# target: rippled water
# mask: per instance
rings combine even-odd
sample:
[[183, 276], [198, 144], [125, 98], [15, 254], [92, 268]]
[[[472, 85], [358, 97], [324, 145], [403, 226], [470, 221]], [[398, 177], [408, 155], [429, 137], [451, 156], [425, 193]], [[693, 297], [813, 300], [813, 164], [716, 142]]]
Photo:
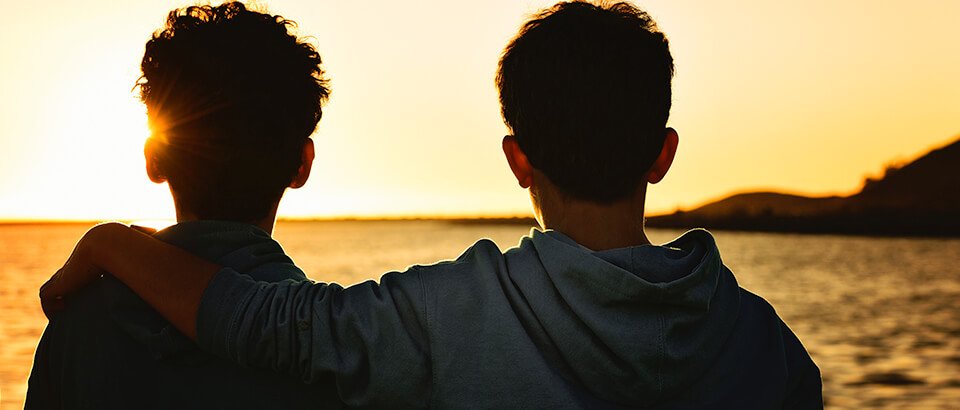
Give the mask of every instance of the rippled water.
[[[822, 370], [827, 408], [957, 408], [960, 404], [960, 239], [905, 239], [725, 232], [715, 232], [724, 261], [734, 271], [741, 285], [769, 300], [806, 346]], [[514, 245], [529, 229], [518, 226], [456, 225], [438, 222], [315, 222], [278, 224], [276, 237], [312, 279], [349, 284], [372, 278], [388, 270], [401, 269], [410, 264], [452, 258], [480, 237], [491, 237], [503, 250]], [[35, 297], [38, 287], [63, 261], [87, 225], [0, 225], [0, 410], [21, 408], [35, 345], [46, 322]], [[679, 231], [651, 230], [651, 239], [661, 243], [679, 235]]]

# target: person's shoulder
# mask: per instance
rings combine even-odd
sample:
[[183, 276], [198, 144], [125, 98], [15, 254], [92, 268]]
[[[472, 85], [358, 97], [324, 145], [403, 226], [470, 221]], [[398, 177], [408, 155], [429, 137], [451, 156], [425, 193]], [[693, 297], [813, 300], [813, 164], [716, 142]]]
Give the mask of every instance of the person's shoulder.
[[281, 244], [268, 233], [257, 226], [245, 223], [227, 221], [199, 220], [178, 223], [154, 234], [154, 238], [180, 248], [208, 261], [224, 266], [251, 277], [258, 281], [279, 282], [290, 279], [300, 281], [307, 278], [303, 272], [286, 253]]
[[786, 355], [795, 355], [800, 352], [807, 353], [797, 337], [781, 317], [771, 303], [758, 295], [740, 287], [740, 302], [738, 320], [738, 329], [750, 333], [756, 336], [767, 335], [766, 337], [776, 341]]
[[458, 256], [454, 259], [443, 260], [429, 264], [420, 264], [411, 266], [409, 270], [424, 275], [445, 274], [459, 272], [484, 271], [502, 264], [504, 256], [497, 245], [490, 239], [482, 238], [467, 248]]
[[741, 320], [749, 320], [755, 325], [759, 325], [773, 330], [777, 337], [788, 373], [789, 383], [790, 399], [803, 404], [795, 408], [822, 408], [822, 401], [818, 401], [822, 388], [819, 368], [811, 357], [800, 339], [779, 315], [773, 305], [763, 298], [741, 287]]
[[779, 320], [779, 316], [772, 304], [762, 297], [744, 288], [739, 287], [741, 309], [747, 308], [751, 313], [755, 313], [769, 319], [775, 318]]
[[503, 275], [506, 271], [505, 256], [493, 241], [484, 238], [479, 240], [464, 250], [460, 255], [453, 259], [443, 260], [428, 264], [421, 264], [410, 266], [406, 271], [398, 273], [389, 273], [383, 276], [402, 276], [410, 278], [415, 278], [423, 284], [425, 290], [440, 288], [448, 289], [452, 287], [475, 287], [488, 282], [491, 275]]
[[[106, 375], [121, 377], [130, 376], [117, 373], [137, 369], [145, 362], [152, 360], [115, 322], [112, 310], [113, 304], [118, 297], [118, 286], [122, 286], [118, 280], [108, 274], [90, 285], [69, 296], [66, 301], [66, 307], [51, 318], [40, 340], [34, 362], [34, 371], [43, 372], [46, 376], [31, 377], [31, 388], [37, 392], [45, 390], [44, 383], [57, 391], [51, 393], [68, 400], [82, 400], [94, 407], [104, 407], [100, 405], [118, 398], [107, 398], [99, 389], [104, 387], [95, 383]], [[123, 393], [119, 399], [134, 397]], [[119, 360], [104, 360], [107, 356]]]
[[68, 296], [65, 302], [65, 308], [50, 318], [39, 343], [49, 346], [49, 352], [62, 355], [68, 350], [81, 347], [72, 340], [97, 328], [102, 327], [101, 323], [109, 320], [106, 314], [107, 304], [103, 297], [105, 279], [102, 278]]
[[72, 326], [84, 327], [83, 321], [92, 320], [99, 320], [107, 317], [103, 314], [110, 309], [110, 297], [119, 291], [119, 287], [123, 286], [118, 280], [109, 274], [102, 277], [68, 297], [66, 301], [66, 308], [50, 321], [59, 325], [63, 323]]

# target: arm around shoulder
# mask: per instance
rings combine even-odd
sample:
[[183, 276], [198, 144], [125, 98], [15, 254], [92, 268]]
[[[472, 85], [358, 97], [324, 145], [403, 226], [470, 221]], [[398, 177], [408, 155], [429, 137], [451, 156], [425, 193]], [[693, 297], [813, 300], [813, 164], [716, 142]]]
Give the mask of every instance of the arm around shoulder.
[[380, 283], [369, 281], [345, 288], [335, 284], [289, 281], [275, 283], [259, 282], [229, 269], [222, 269], [214, 276], [202, 298], [198, 313], [198, 343], [204, 348], [244, 366], [272, 369], [276, 372], [295, 375], [308, 383], [327, 375], [335, 375], [341, 399], [352, 405], [426, 406], [430, 385], [430, 364], [422, 290], [418, 271], [392, 272], [383, 276]]
[[139, 231], [118, 223], [96, 225], [81, 238], [67, 262], [40, 290], [41, 303], [48, 316], [62, 307], [62, 297], [85, 286], [107, 271], [122, 281], [182, 332], [192, 338], [196, 336], [196, 315], [201, 297], [209, 281], [220, 267], [176, 247], [155, 239]]

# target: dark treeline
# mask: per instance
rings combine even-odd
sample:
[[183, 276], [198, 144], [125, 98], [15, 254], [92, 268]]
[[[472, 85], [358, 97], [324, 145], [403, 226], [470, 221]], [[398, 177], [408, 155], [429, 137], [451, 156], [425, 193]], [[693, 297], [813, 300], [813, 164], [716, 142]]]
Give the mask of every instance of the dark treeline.
[[704, 227], [710, 229], [742, 230], [749, 231], [875, 235], [960, 237], [960, 139], [946, 146], [935, 150], [901, 167], [889, 166], [881, 179], [866, 179], [862, 191], [847, 197], [825, 197], [815, 198], [767, 192], [750, 193], [734, 195], [687, 212], [679, 211], [669, 215], [650, 217], [646, 226], [664, 228], [681, 228]]

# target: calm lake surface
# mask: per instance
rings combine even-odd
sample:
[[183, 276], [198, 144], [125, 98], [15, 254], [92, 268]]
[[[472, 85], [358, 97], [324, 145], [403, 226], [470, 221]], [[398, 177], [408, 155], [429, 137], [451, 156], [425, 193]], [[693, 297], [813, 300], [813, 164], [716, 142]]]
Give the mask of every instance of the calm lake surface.
[[[734, 272], [741, 285], [768, 300], [799, 337], [822, 370], [827, 408], [958, 408], [960, 404], [960, 239], [881, 238], [729, 232], [714, 232], [724, 261]], [[402, 221], [394, 222], [280, 222], [275, 236], [312, 279], [350, 284], [379, 277], [381, 273], [414, 264], [453, 258], [482, 236], [492, 239], [503, 249], [511, 248], [530, 231], [528, 227], [504, 225], [468, 225], [431, 221]], [[21, 408], [36, 344], [46, 323], [36, 296], [39, 286], [64, 262], [75, 242], [89, 225], [0, 225], [0, 410]], [[651, 229], [650, 238], [657, 243], [667, 242], [683, 232]]]

